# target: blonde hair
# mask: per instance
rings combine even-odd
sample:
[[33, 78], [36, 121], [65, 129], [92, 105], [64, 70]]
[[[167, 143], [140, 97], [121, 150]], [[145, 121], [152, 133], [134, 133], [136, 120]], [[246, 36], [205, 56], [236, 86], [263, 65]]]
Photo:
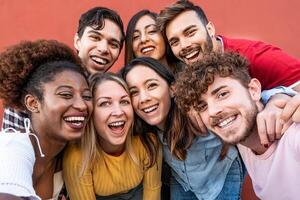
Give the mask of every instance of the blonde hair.
[[[83, 155], [83, 161], [81, 172], [82, 176], [88, 165], [93, 165], [98, 160], [101, 155], [102, 149], [97, 138], [97, 133], [95, 129], [94, 124], [92, 119], [90, 119], [85, 132], [81, 140], [81, 148]], [[128, 87], [125, 81], [121, 78], [110, 72], [105, 73], [96, 73], [90, 76], [89, 81], [92, 94], [94, 96], [96, 90], [99, 85], [106, 81], [113, 81], [117, 83], [125, 90], [128, 95], [130, 95]], [[142, 166], [137, 157], [135, 153], [133, 148], [132, 141], [133, 130], [134, 122], [131, 126], [127, 135], [125, 143], [125, 148], [133, 162], [139, 166]]]

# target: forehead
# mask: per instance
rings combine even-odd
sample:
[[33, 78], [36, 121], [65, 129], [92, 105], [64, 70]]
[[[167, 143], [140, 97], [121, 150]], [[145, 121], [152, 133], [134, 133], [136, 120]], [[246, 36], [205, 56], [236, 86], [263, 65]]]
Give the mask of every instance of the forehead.
[[231, 77], [221, 77], [217, 75], [217, 76], [214, 77], [214, 81], [210, 86], [209, 84], [208, 89], [206, 93], [207, 94], [211, 94], [211, 92], [221, 87], [226, 86], [223, 88], [227, 88], [231, 90], [242, 91], [246, 89], [238, 80]]
[[126, 91], [120, 84], [115, 81], [110, 80], [106, 80], [98, 85], [95, 93], [95, 97], [108, 97], [115, 98], [122, 97], [128, 95]]
[[175, 34], [181, 33], [182, 32], [188, 27], [192, 25], [194, 25], [198, 27], [204, 27], [199, 17], [196, 12], [192, 10], [188, 10], [181, 13], [174, 18], [167, 24], [166, 29], [166, 34], [168, 38]]
[[129, 86], [132, 86], [142, 84], [148, 80], [151, 79], [155, 79], [164, 82], [166, 82], [163, 78], [152, 69], [150, 67], [143, 65], [137, 65], [131, 69], [126, 76], [126, 81], [127, 81]]
[[156, 24], [155, 20], [152, 17], [148, 15], [145, 15], [141, 17], [137, 22], [135, 26], [135, 29], [140, 30], [140, 29], [144, 29], [146, 26], [151, 25], [156, 25]]
[[96, 27], [91, 26], [87, 26], [84, 31], [84, 34], [87, 34], [92, 32], [95, 31], [102, 35], [104, 37], [108, 39], [110, 38], [113, 39], [120, 41], [122, 35], [120, 27], [114, 22], [112, 20], [108, 19], [104, 19], [104, 26], [103, 28], [98, 30], [94, 29]]

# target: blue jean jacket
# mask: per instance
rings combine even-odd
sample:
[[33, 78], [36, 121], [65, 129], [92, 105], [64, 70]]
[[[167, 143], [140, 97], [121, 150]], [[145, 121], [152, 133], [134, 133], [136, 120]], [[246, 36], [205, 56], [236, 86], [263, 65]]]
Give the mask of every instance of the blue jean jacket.
[[178, 183], [179, 182], [185, 191], [192, 191], [196, 195], [198, 199], [215, 199], [219, 194], [222, 190], [227, 174], [233, 162], [238, 155], [235, 147], [230, 147], [228, 152], [226, 156], [223, 160], [220, 160], [219, 157], [222, 147], [222, 143], [220, 139], [211, 133], [204, 137], [199, 136], [195, 137], [192, 145], [187, 151], [187, 155], [186, 160], [182, 161], [176, 159], [171, 153], [167, 145], [163, 140], [163, 134], [159, 132], [159, 138], [163, 145], [163, 155], [166, 162], [168, 163], [172, 170], [172, 174]]

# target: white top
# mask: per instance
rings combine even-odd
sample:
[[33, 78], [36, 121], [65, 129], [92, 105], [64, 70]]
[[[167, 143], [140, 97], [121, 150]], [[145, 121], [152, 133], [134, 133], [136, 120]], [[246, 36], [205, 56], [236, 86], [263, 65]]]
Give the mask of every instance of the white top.
[[300, 128], [300, 124], [293, 123], [279, 141], [273, 143], [263, 155], [256, 155], [248, 148], [242, 145], [237, 145], [248, 172], [252, 180], [255, 193], [261, 200], [295, 200], [300, 198]]
[[33, 187], [32, 178], [33, 169], [35, 161], [35, 153], [28, 134], [24, 133], [12, 132], [7, 131], [0, 133], [0, 192], [4, 193], [8, 193], [16, 196], [29, 198], [31, 200], [39, 200], [41, 199], [37, 196]]

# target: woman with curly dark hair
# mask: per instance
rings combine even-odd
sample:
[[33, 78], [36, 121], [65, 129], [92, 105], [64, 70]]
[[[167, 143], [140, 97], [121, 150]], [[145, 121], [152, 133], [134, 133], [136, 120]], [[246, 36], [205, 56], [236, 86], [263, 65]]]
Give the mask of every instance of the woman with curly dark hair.
[[0, 135], [0, 178], [0, 193], [7, 193], [17, 196], [30, 199], [59, 199], [59, 194], [63, 186], [61, 161], [63, 151], [68, 141], [77, 140], [82, 136], [88, 120], [92, 111], [91, 93], [88, 86], [85, 74], [79, 59], [70, 48], [63, 44], [56, 41], [48, 40], [40, 40], [33, 42], [26, 41], [11, 47], [5, 51], [0, 56], [0, 97], [3, 101], [4, 105], [22, 110], [26, 110], [30, 119], [25, 119], [25, 134], [10, 128], [4, 129]]

